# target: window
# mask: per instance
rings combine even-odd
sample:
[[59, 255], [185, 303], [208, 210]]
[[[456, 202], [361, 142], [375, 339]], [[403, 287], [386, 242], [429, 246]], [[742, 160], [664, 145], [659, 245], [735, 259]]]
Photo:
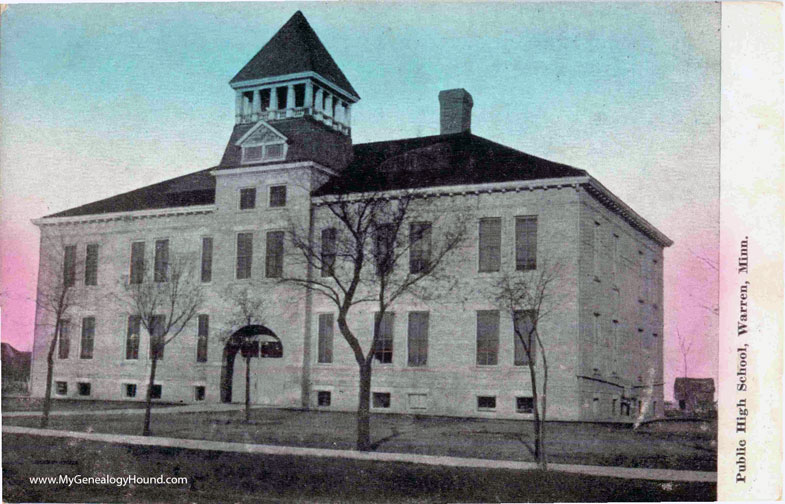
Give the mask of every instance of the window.
[[128, 321], [125, 358], [129, 360], [134, 360], [138, 359], [139, 350], [140, 332], [141, 321], [139, 316], [129, 316]]
[[125, 397], [132, 398], [136, 397], [137, 391], [137, 385], [135, 384], [125, 384]]
[[78, 391], [78, 395], [81, 396], [90, 396], [91, 394], [91, 384], [87, 382], [79, 382], [77, 383]]
[[423, 366], [427, 365], [428, 347], [429, 312], [410, 312], [408, 323], [408, 365], [414, 367]]
[[283, 231], [272, 231], [267, 233], [266, 254], [266, 278], [278, 278], [282, 277], [283, 273], [284, 233]]
[[[285, 148], [283, 143], [275, 143], [273, 144], [263, 145], [243, 146], [242, 151], [242, 162], [247, 164], [255, 162], [279, 160], [285, 158]], [[280, 105], [281, 97], [279, 94], [279, 109], [283, 109], [286, 108]], [[283, 100], [285, 101], [286, 95], [284, 90]]]
[[211, 282], [212, 278], [213, 240], [213, 237], [202, 237], [202, 244], [201, 267], [201, 281], [206, 283]]
[[484, 411], [495, 410], [496, 408], [496, 396], [477, 396], [477, 409], [481, 411], [486, 410]]
[[82, 319], [81, 347], [80, 354], [80, 359], [92, 359], [93, 354], [95, 327], [95, 317], [87, 317]]
[[600, 403], [599, 398], [595, 397], [592, 402], [592, 412], [595, 416], [600, 414], [599, 413]]
[[612, 401], [612, 405], [611, 412], [612, 416], [616, 416], [617, 414], [617, 404], [618, 400], [614, 398]]
[[317, 405], [321, 407], [329, 407], [331, 404], [331, 391], [317, 391]]
[[154, 273], [154, 281], [159, 283], [168, 281], [169, 251], [169, 239], [164, 239], [155, 241]]
[[205, 386], [195, 386], [194, 389], [194, 397], [195, 401], [204, 401], [205, 397], [205, 392], [206, 390]]
[[378, 327], [379, 333], [375, 335], [376, 343], [374, 350], [374, 358], [381, 363], [392, 363], [393, 351], [393, 331], [394, 313], [386, 312], [380, 321], [379, 313], [375, 313], [375, 321], [374, 328]]
[[421, 393], [411, 393], [413, 394], [408, 394], [409, 406], [410, 409], [427, 409], [427, 394]]
[[284, 143], [279, 143], [265, 146], [264, 156], [265, 160], [278, 160], [284, 158]]
[[332, 363], [333, 359], [333, 337], [334, 333], [333, 314], [319, 314], [318, 341], [318, 363]]
[[158, 384], [154, 384], [150, 390], [150, 393], [151, 399], [160, 399], [162, 396], [162, 385]]
[[88, 244], [86, 248], [85, 278], [84, 283], [89, 286], [93, 286], [97, 285], [97, 276], [99, 244]]
[[209, 315], [198, 315], [198, 325], [197, 348], [196, 362], [207, 362], [208, 346], [209, 320]]
[[477, 311], [477, 344], [476, 365], [496, 365], [498, 358], [499, 313], [497, 310]]
[[386, 275], [391, 272], [394, 262], [394, 228], [393, 224], [378, 224], [374, 231], [374, 253], [377, 270], [377, 275], [381, 276]]
[[257, 161], [261, 161], [263, 156], [263, 146], [245, 146], [242, 150], [243, 163], [247, 163]]
[[240, 210], [246, 210], [255, 208], [256, 198], [256, 188], [244, 188], [240, 190]]
[[516, 254], [516, 270], [531, 270], [536, 269], [537, 237], [537, 216], [525, 216], [516, 218], [515, 226], [516, 240], [515, 250]]
[[75, 285], [76, 267], [76, 246], [71, 245], [64, 248], [63, 282], [65, 287], [71, 287]]
[[389, 408], [391, 403], [391, 394], [386, 392], [374, 392], [372, 398], [372, 406], [375, 408]]
[[514, 338], [514, 366], [529, 366], [529, 356], [526, 351], [527, 346], [533, 363], [536, 363], [536, 337], [533, 326], [534, 316], [533, 312], [529, 311], [515, 311], [513, 338]]
[[164, 340], [163, 336], [165, 320], [164, 315], [154, 315], [151, 321], [150, 354], [150, 358], [154, 357], [156, 350], [157, 352], [157, 358], [161, 360], [164, 356]]
[[429, 268], [431, 251], [431, 223], [427, 222], [410, 223], [410, 232], [409, 236], [410, 242], [410, 261], [409, 268], [411, 274], [417, 274], [425, 272]]
[[145, 242], [133, 242], [131, 248], [130, 280], [131, 284], [140, 284], [144, 282], [145, 266], [144, 262], [145, 260]]
[[58, 359], [66, 359], [69, 357], [70, 347], [70, 320], [61, 320], [59, 330], [60, 334], [58, 340]]
[[269, 207], [282, 207], [286, 206], [287, 192], [287, 187], [283, 185], [269, 187]]
[[321, 277], [328, 277], [334, 275], [334, 267], [336, 255], [336, 228], [328, 228], [321, 231]]
[[532, 414], [534, 410], [534, 406], [533, 397], [527, 397], [516, 397], [516, 411], [519, 413]]
[[253, 233], [237, 233], [237, 250], [236, 273], [236, 279], [247, 279], [251, 277], [253, 248]]
[[500, 255], [501, 251], [501, 218], [482, 218], [479, 223], [479, 272], [492, 272], [499, 271], [501, 259]]
[[56, 381], [55, 384], [55, 391], [57, 395], [67, 395], [68, 390], [68, 386], [67, 382], [63, 381]]

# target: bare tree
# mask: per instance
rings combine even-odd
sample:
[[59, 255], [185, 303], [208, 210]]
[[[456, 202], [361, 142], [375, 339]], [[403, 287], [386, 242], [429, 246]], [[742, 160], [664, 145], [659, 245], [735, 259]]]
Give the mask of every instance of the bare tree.
[[236, 331], [239, 327], [257, 324], [265, 324], [267, 315], [267, 306], [266, 299], [260, 295], [262, 291], [260, 287], [251, 283], [240, 285], [229, 285], [222, 295], [233, 308], [228, 325], [229, 329], [223, 338], [227, 341], [233, 337], [239, 339], [235, 343], [239, 345], [242, 354], [245, 360], [245, 419], [246, 423], [250, 422], [250, 372], [251, 358], [258, 354], [258, 348], [259, 344], [258, 335], [238, 333]]
[[78, 247], [68, 242], [66, 237], [49, 235], [42, 232], [40, 251], [39, 276], [36, 300], [37, 309], [45, 314], [45, 320], [53, 324], [54, 328], [47, 352], [47, 370], [43, 409], [40, 426], [46, 429], [49, 420], [55, 352], [59, 341], [61, 356], [67, 356], [70, 340], [70, 324], [66, 317], [79, 302], [75, 291], [78, 284], [84, 277], [84, 261], [78, 257]]
[[[493, 297], [500, 310], [512, 320], [515, 336], [521, 344], [526, 357], [525, 363], [528, 367], [532, 393], [535, 436], [535, 459], [542, 469], [547, 469], [547, 459], [545, 447], [545, 425], [547, 413], [548, 364], [546, 347], [541, 338], [539, 329], [540, 323], [550, 315], [557, 304], [557, 298], [560, 294], [557, 284], [563, 276], [562, 264], [545, 259], [537, 262], [535, 269], [503, 274], [494, 287]], [[537, 360], [538, 356], [542, 366], [542, 384], [538, 388], [537, 371]]]
[[139, 259], [132, 267], [135, 271], [121, 282], [123, 290], [120, 299], [130, 316], [137, 318], [150, 337], [150, 354], [151, 364], [146, 397], [146, 407], [143, 430], [143, 436], [150, 436], [152, 398], [158, 361], [163, 355], [165, 346], [177, 337], [195, 316], [203, 301], [203, 294], [196, 259], [186, 254], [173, 256], [167, 253], [168, 260], [159, 262], [154, 268], [147, 268], [144, 259]]
[[692, 345], [692, 341], [687, 341], [686, 337], [681, 335], [678, 325], [676, 328], [679, 346], [679, 349], [682, 355], [683, 359], [683, 368], [684, 372], [683, 376], [688, 378], [688, 356], [691, 350]]
[[[386, 313], [393, 303], [406, 294], [428, 299], [437, 285], [445, 287], [450, 279], [440, 270], [447, 257], [461, 245], [467, 229], [459, 213], [435, 211], [433, 200], [422, 198], [412, 191], [399, 191], [388, 195], [381, 193], [326, 197], [316, 211], [322, 213], [324, 227], [320, 229], [318, 239], [295, 223], [290, 223], [288, 237], [297, 255], [304, 262], [306, 272], [299, 276], [285, 276], [280, 280], [322, 295], [334, 303], [338, 311], [337, 322], [341, 334], [351, 348], [359, 369], [359, 387], [357, 421], [357, 450], [370, 451], [370, 398], [373, 360], [391, 359], [391, 353], [386, 353], [381, 335]], [[365, 348], [347, 322], [353, 307], [363, 303], [373, 304], [377, 311], [370, 345]]]

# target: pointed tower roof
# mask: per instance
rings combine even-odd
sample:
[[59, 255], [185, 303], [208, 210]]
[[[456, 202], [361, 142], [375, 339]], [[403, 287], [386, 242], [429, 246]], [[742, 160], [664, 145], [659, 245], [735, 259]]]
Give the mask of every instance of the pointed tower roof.
[[356, 97], [359, 97], [354, 89], [313, 30], [301, 11], [297, 11], [287, 22], [270, 40], [238, 73], [230, 82], [231, 85], [240, 82], [311, 71], [315, 72]]

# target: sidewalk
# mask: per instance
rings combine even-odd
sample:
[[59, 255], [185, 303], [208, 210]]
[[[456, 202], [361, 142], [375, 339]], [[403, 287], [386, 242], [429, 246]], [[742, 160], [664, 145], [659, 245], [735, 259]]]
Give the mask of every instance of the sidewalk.
[[[176, 406], [154, 407], [152, 410], [154, 414], [188, 413], [207, 412], [222, 412], [240, 410], [244, 409], [244, 405], [236, 403], [231, 404], [223, 403], [207, 403], [203, 404], [192, 404], [180, 406]], [[107, 415], [141, 415], [145, 413], [145, 408], [125, 408], [123, 409], [85, 410], [53, 410], [49, 412], [50, 417], [57, 416], [87, 416], [94, 415], [98, 416]], [[42, 415], [42, 411], [15, 411], [7, 412], [3, 411], [2, 418], [34, 417]], [[250, 406], [254, 409], [262, 406]]]
[[[374, 461], [397, 462], [441, 466], [488, 469], [537, 470], [537, 465], [532, 462], [455, 457], [383, 452], [360, 452], [356, 451], [240, 443], [162, 437], [91, 433], [41, 429], [3, 425], [3, 434], [15, 434], [76, 439], [126, 445], [170, 447], [174, 448], [269, 455], [305, 456]], [[549, 464], [549, 470], [569, 473], [627, 479], [658, 481], [716, 483], [717, 479], [717, 472], [579, 465], [565, 464]]]

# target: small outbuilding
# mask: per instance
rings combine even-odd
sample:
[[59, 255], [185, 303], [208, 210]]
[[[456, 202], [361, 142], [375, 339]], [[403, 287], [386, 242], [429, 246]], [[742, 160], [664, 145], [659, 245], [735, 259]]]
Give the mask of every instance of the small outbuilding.
[[684, 413], [699, 414], [704, 414], [715, 410], [715, 404], [714, 400], [715, 386], [713, 378], [692, 378], [682, 377], [676, 379], [674, 385], [674, 395], [675, 399], [678, 403], [678, 409]]

